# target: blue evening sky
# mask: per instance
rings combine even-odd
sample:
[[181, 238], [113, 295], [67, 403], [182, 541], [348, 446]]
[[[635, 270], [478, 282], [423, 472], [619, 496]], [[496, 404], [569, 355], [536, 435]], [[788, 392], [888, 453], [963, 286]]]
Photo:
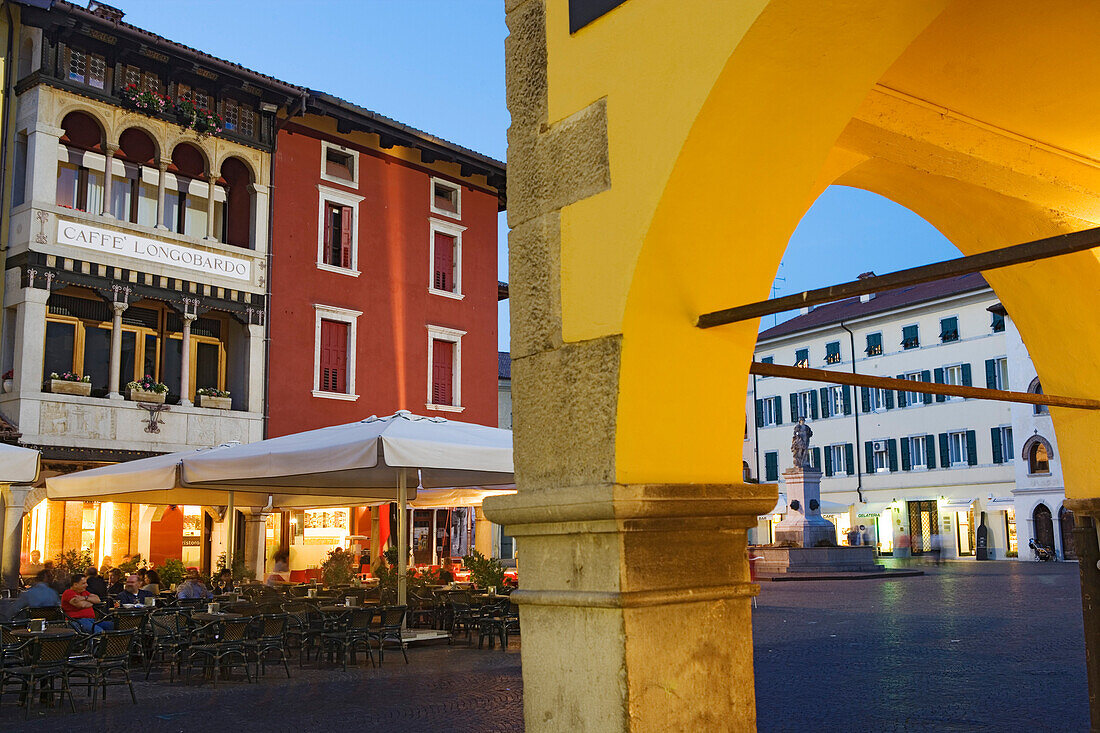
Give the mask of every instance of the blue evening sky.
[[[161, 0], [118, 0], [128, 22], [192, 47], [286, 81], [331, 93], [397, 120], [504, 161], [509, 117], [505, 104], [504, 41], [507, 32], [501, 0], [295, 0], [187, 0], [186, 4]], [[832, 187], [815, 203], [793, 235], [776, 284], [776, 296], [852, 279], [863, 271], [885, 272], [957, 256], [957, 250], [922, 218], [878, 196], [852, 189]], [[498, 277], [507, 281], [506, 221], [500, 216]], [[506, 300], [500, 305], [499, 348], [509, 349], [508, 309]]]

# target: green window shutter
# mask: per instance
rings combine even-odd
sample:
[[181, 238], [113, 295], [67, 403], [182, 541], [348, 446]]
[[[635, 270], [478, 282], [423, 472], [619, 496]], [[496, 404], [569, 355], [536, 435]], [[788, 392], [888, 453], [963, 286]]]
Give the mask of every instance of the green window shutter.
[[[945, 384], [945, 370], [942, 368], [936, 368], [934, 371], [934, 381], [938, 384]], [[946, 401], [946, 396], [938, 393], [935, 397], [935, 402], [942, 402]]]
[[776, 425], [782, 424], [782, 401], [781, 396], [774, 396], [775, 404], [775, 415]]
[[907, 471], [911, 470], [912, 465], [911, 454], [911, 446], [912, 438], [901, 439], [900, 451], [901, 467], [902, 471]]
[[[923, 370], [921, 374], [921, 380], [929, 384], [932, 380], [932, 376], [930, 370]], [[922, 399], [924, 404], [931, 404], [933, 400], [933, 395], [928, 393], [922, 394]]]
[[865, 471], [870, 474], [874, 472], [874, 459], [873, 442], [868, 440], [865, 444]]
[[862, 413], [870, 413], [870, 389], [867, 387], [860, 387]]
[[948, 441], [948, 433], [939, 433], [939, 448], [941, 464], [944, 468], [948, 468], [951, 466], [951, 462]]
[[885, 406], [887, 410], [894, 409], [895, 405], [894, 400], [894, 392], [891, 390], [885, 390]]
[[936, 459], [935, 440], [933, 435], [926, 435], [925, 440], [926, 464], [929, 469], [932, 469], [936, 467]]
[[767, 452], [765, 455], [765, 481], [778, 481], [778, 454], [775, 452]]
[[833, 474], [832, 452], [827, 446], [824, 452], [825, 475], [830, 478]]
[[832, 416], [831, 411], [831, 402], [828, 395], [829, 387], [823, 387], [819, 389], [820, 396], [821, 412], [821, 418], [828, 418]]
[[843, 412], [846, 416], [852, 414], [852, 391], [850, 385], [844, 385], [842, 389], [842, 400]]
[[1000, 437], [1000, 428], [994, 426], [991, 430], [991, 439], [993, 460], [994, 464], [999, 464], [1003, 463], [1003, 455]]
[[888, 464], [891, 472], [896, 472], [898, 469], [898, 451], [896, 439], [890, 439], [887, 441], [888, 455]]
[[852, 476], [855, 472], [854, 449], [852, 443], [846, 443], [844, 447], [847, 475]]
[[810, 391], [810, 397], [811, 419], [817, 420], [819, 415], [818, 402], [818, 395], [816, 391]]
[[996, 362], [992, 359], [987, 359], [985, 363], [986, 387], [992, 389], [997, 388], [996, 381]]
[[966, 437], [967, 463], [971, 466], [977, 465], [977, 456], [976, 435], [975, 431], [966, 431]]
[[819, 471], [821, 470], [821, 458], [820, 449], [817, 447], [813, 447], [811, 450], [811, 464], [813, 468]]
[[897, 404], [899, 408], [903, 408], [907, 406], [907, 393], [902, 390], [898, 390], [896, 394], [897, 394]]
[[799, 417], [798, 410], [798, 400], [797, 393], [790, 393], [790, 415], [792, 423], [796, 423]]
[[969, 363], [965, 363], [961, 365], [962, 367], [962, 380], [963, 386], [972, 386], [972, 375], [971, 366]]
[[755, 411], [756, 427], [763, 427], [764, 423], [763, 408], [763, 400], [757, 399], [755, 402]]

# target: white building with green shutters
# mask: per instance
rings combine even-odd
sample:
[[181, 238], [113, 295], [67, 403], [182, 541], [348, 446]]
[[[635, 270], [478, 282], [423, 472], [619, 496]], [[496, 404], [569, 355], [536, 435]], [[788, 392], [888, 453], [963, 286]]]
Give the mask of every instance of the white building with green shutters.
[[[1012, 432], [1012, 413], [1009, 403], [928, 395], [914, 392], [861, 388], [774, 377], [754, 377], [749, 384], [743, 470], [749, 480], [780, 483], [781, 498], [774, 514], [762, 516], [752, 539], [759, 544], [772, 541], [772, 527], [786, 507], [781, 473], [792, 465], [790, 448], [793, 423], [804, 416], [813, 431], [811, 461], [824, 473], [821, 485], [823, 509], [837, 525], [839, 543], [848, 543], [847, 531], [864, 525], [864, 534], [885, 553], [922, 555], [941, 547], [945, 557], [974, 558], [983, 512], [991, 558], [999, 560], [1016, 556], [1021, 542], [1028, 558], [1026, 528], [1017, 536], [1014, 500], [1017, 454]], [[759, 361], [928, 382], [1006, 389], [1010, 388], [1003, 312], [993, 291], [978, 273], [828, 304], [807, 311], [759, 334], [755, 357]]]

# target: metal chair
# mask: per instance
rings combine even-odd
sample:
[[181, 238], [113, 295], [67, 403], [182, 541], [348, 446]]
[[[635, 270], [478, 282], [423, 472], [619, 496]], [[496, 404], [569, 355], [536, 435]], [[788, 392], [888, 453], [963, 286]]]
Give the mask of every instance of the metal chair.
[[288, 644], [294, 641], [297, 645], [300, 669], [303, 665], [303, 655], [308, 659], [309, 651], [318, 644], [319, 637], [323, 630], [320, 614], [311, 604], [299, 602], [283, 603], [282, 610], [288, 617], [288, 624], [286, 633]]
[[277, 653], [284, 666], [288, 680], [290, 675], [286, 653], [288, 618], [288, 614], [281, 613], [277, 614], [266, 614], [255, 620], [257, 633], [255, 637], [246, 640], [245, 645], [248, 652], [256, 666], [258, 676], [266, 674], [266, 660], [269, 655]]
[[8, 684], [17, 684], [21, 687], [26, 703], [25, 719], [29, 717], [35, 694], [36, 684], [61, 680], [59, 703], [68, 694], [72, 711], [77, 712], [69, 685], [69, 656], [78, 637], [74, 634], [47, 638], [39, 637], [32, 639], [27, 665], [0, 668], [0, 698]]
[[498, 637], [503, 651], [508, 647], [508, 620], [507, 616], [509, 601], [505, 600], [500, 602], [483, 607], [477, 623], [478, 629], [478, 648], [482, 649], [484, 640], [488, 637], [490, 650], [494, 648], [495, 641]]
[[[69, 675], [81, 675], [86, 677], [89, 694], [91, 694], [93, 686], [102, 689], [103, 700], [106, 701], [107, 687], [111, 685], [128, 685], [133, 702], [137, 702], [129, 671], [131, 651], [136, 639], [137, 629], [131, 628], [126, 630], [104, 631], [96, 634], [91, 644], [91, 658], [69, 663]], [[93, 700], [93, 710], [96, 709], [99, 696], [98, 689]], [[115, 680], [110, 677], [112, 672], [121, 673], [121, 679]]]
[[27, 609], [27, 614], [30, 619], [42, 619], [48, 621], [59, 621], [67, 619], [59, 606], [48, 606], [46, 607], [35, 607]]
[[182, 665], [183, 657], [190, 644], [190, 635], [188, 623], [188, 616], [175, 609], [165, 609], [152, 612], [148, 618], [148, 655], [146, 659], [146, 679], [148, 679], [153, 663], [158, 652], [170, 662], [170, 681], [174, 681], [175, 669]]
[[378, 642], [379, 658], [379, 666], [384, 662], [384, 646], [386, 641], [396, 642], [401, 650], [406, 663], [409, 663], [406, 651], [407, 645], [402, 636], [402, 631], [407, 611], [407, 606], [391, 606], [381, 609], [380, 626], [370, 632], [370, 637]]
[[237, 666], [243, 666], [248, 683], [252, 681], [246, 644], [249, 630], [253, 620], [247, 617], [213, 622], [195, 632], [209, 631], [214, 640], [200, 643], [191, 643], [185, 653], [187, 664], [186, 672], [188, 683], [195, 660], [201, 661], [205, 667], [211, 667], [214, 685], [216, 688], [219, 670], [226, 672]]

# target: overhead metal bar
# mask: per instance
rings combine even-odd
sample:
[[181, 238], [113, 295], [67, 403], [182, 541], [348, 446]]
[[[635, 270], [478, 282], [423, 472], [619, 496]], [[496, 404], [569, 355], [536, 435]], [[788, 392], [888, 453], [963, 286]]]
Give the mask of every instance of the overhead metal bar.
[[1084, 251], [1100, 246], [1100, 227], [1015, 245], [977, 254], [821, 288], [787, 296], [747, 304], [700, 315], [695, 326], [702, 328], [711, 328], [805, 307], [823, 304], [856, 296], [889, 290], [977, 272], [996, 269]]
[[780, 377], [801, 380], [930, 394], [1079, 409], [1100, 410], [1100, 400], [1045, 394], [1037, 394], [917, 381], [811, 368], [770, 364], [753, 361], [749, 372], [759, 376]]

